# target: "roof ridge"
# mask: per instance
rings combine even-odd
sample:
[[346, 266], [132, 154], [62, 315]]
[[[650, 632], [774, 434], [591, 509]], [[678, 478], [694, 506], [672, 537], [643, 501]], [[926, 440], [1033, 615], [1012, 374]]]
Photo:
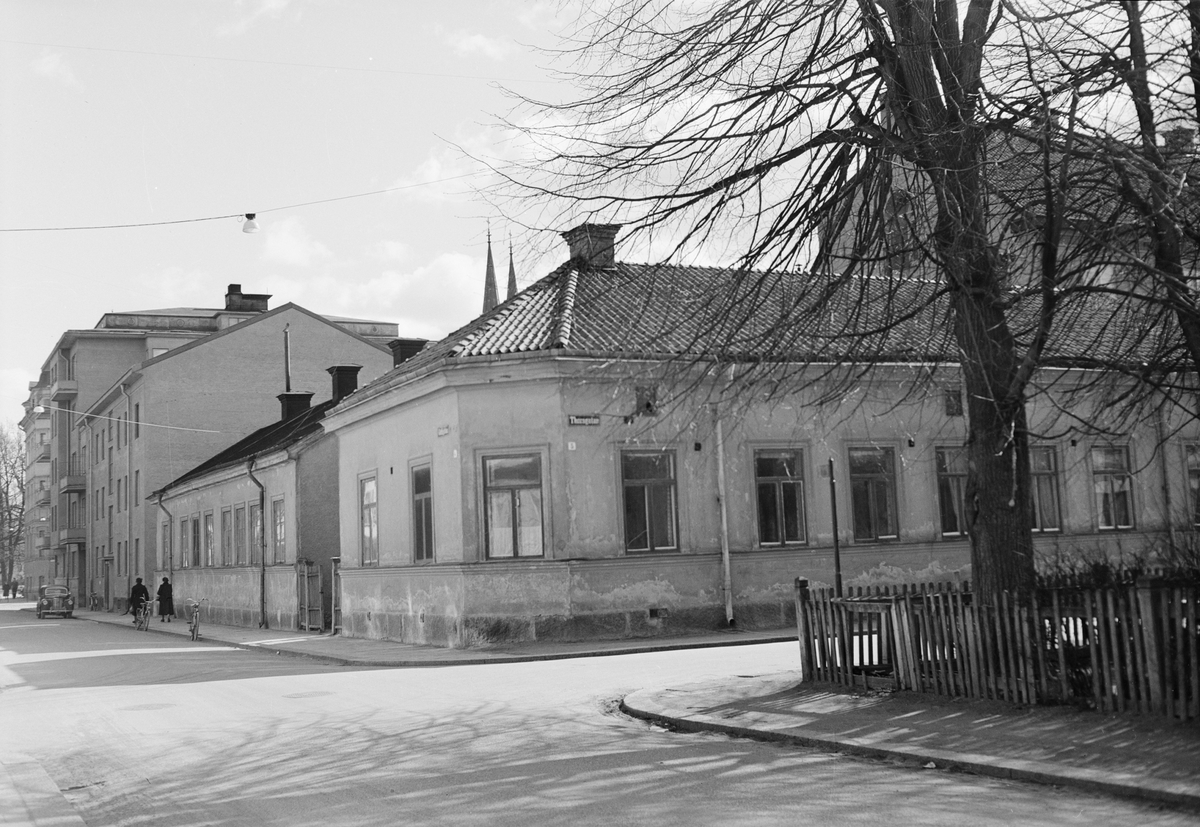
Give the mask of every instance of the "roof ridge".
[[567, 273], [567, 277], [559, 292], [555, 310], [556, 316], [554, 334], [550, 344], [550, 348], [566, 348], [570, 346], [573, 327], [579, 272], [577, 268], [572, 267]]

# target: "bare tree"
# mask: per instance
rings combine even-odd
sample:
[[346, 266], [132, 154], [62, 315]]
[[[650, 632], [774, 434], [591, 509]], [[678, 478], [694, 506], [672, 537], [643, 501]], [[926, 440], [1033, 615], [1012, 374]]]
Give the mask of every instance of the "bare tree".
[[[512, 175], [534, 195], [565, 199], [565, 211], [584, 211], [623, 221], [646, 234], [672, 235], [671, 257], [686, 257], [695, 246], [721, 244], [738, 251], [730, 297], [754, 295], [755, 272], [808, 268], [815, 286], [784, 322], [801, 327], [806, 314], [846, 305], [866, 277], [883, 272], [897, 283], [933, 281], [914, 308], [910, 290], [884, 290], [887, 309], [869, 308], [841, 331], [843, 340], [912, 319], [924, 309], [944, 310], [966, 390], [969, 430], [968, 518], [974, 579], [982, 595], [1029, 586], [1033, 577], [1026, 393], [1050, 336], [1055, 302], [1053, 290], [1034, 292], [1033, 333], [1020, 343], [1010, 327], [1009, 277], [989, 210], [988, 174], [989, 122], [984, 111], [985, 77], [1005, 77], [1012, 64], [1026, 77], [1018, 51], [985, 57], [1003, 18], [993, 0], [913, 0], [814, 2], [719, 0], [696, 12], [644, 0], [631, 0], [587, 21], [575, 51], [581, 62], [575, 77], [591, 90], [576, 102], [542, 108], [554, 122], [525, 130], [547, 150], [533, 166]], [[1006, 94], [1035, 94], [1027, 83], [1014, 83]]]
[[6, 585], [13, 583], [17, 564], [24, 558], [24, 527], [26, 454], [22, 437], [15, 427], [0, 427], [0, 581]]

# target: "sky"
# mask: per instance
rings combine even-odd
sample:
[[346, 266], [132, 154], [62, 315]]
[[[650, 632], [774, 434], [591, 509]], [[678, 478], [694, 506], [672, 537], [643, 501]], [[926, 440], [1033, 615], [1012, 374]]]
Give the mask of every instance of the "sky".
[[[271, 307], [292, 301], [317, 313], [396, 322], [401, 336], [439, 338], [478, 315], [481, 307], [489, 221], [503, 291], [509, 240], [517, 249], [518, 282], [523, 288], [566, 258], [566, 250], [522, 235], [497, 206], [477, 193], [492, 181], [479, 159], [514, 152], [512, 136], [496, 125], [514, 104], [504, 89], [551, 100], [564, 94], [541, 47], [555, 47], [560, 29], [571, 22], [566, 3], [510, 0], [447, 0], [439, 3], [378, 0], [217, 0], [173, 4], [148, 0], [0, 0], [0, 423], [15, 423], [38, 371], [64, 330], [93, 327], [105, 312], [189, 306], [221, 308], [228, 284], [239, 283], [245, 293], [272, 293]], [[238, 215], [255, 212], [262, 231], [244, 234]], [[53, 229], [132, 224], [141, 226], [110, 229]]]

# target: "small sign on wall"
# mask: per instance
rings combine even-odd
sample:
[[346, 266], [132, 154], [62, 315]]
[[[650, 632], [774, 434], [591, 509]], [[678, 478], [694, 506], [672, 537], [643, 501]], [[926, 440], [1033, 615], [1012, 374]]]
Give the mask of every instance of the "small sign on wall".
[[568, 416], [568, 426], [599, 426], [601, 421], [599, 414], [592, 414], [578, 415], [572, 414]]

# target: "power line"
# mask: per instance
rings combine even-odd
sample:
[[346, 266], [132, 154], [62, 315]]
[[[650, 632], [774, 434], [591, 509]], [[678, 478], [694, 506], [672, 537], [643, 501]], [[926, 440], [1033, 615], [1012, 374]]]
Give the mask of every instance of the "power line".
[[163, 425], [141, 421], [133, 422], [127, 419], [90, 414], [81, 411], [48, 405], [35, 406], [35, 413], [37, 408], [65, 412], [90, 419], [97, 419], [118, 422], [128, 422], [143, 427], [153, 427], [174, 430], [205, 433], [223, 433], [220, 431], [214, 430], [190, 428], [178, 426]]
[[377, 195], [473, 177], [484, 173], [478, 172], [471, 172], [449, 177], [386, 188], [378, 190], [328, 198], [238, 213], [194, 218], [124, 224], [15, 228], [0, 228], [0, 232], [40, 232], [134, 228], [171, 225], [238, 218], [248, 214], [260, 214]]

